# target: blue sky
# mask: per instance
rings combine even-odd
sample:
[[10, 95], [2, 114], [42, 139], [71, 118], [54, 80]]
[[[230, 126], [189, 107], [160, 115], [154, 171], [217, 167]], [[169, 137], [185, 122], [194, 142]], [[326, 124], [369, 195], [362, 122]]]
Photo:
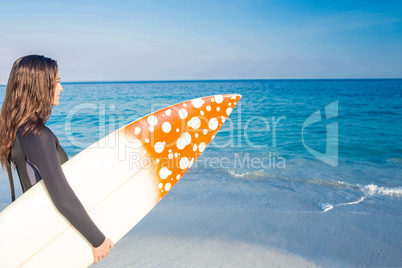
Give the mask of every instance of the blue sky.
[[6, 84], [12, 64], [18, 57], [29, 54], [41, 54], [58, 60], [62, 81], [176, 80], [229, 79], [336, 78], [402, 78], [402, 1], [345, 1], [341, 0], [317, 1], [236, 0], [214, 1], [207, 0], [129, 1], [0, 1], [0, 84]]

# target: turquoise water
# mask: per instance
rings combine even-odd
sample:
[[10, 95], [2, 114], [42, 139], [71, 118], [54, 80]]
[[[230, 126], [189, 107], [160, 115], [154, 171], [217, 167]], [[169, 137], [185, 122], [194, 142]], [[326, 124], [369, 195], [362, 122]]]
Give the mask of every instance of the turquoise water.
[[[189, 99], [223, 93], [237, 93], [242, 95], [242, 99], [214, 141], [199, 159], [189, 174], [212, 173], [207, 177], [233, 181], [233, 187], [242, 185], [254, 191], [243, 194], [246, 200], [252, 195], [252, 206], [260, 205], [274, 208], [318, 212], [335, 205], [335, 209], [356, 212], [369, 213], [377, 209], [384, 213], [401, 213], [402, 180], [402, 137], [400, 133], [402, 126], [402, 80], [283, 80], [275, 81], [170, 82], [154, 83], [107, 83], [65, 84], [60, 105], [55, 108], [48, 125], [55, 131], [71, 157], [100, 138], [129, 122], [161, 108]], [[326, 124], [338, 123], [338, 165], [334, 167], [321, 161], [308, 152], [305, 145], [321, 153], [325, 153], [327, 138]], [[303, 124], [311, 114], [319, 110], [324, 114], [325, 106], [338, 101], [338, 117], [322, 120], [303, 129]], [[367, 199], [357, 205], [337, 206], [343, 204], [358, 201], [363, 197]], [[234, 205], [233, 200], [228, 198], [227, 205]], [[288, 198], [277, 198], [285, 193]], [[241, 202], [238, 195], [234, 203]]]
[[[338, 215], [342, 217], [365, 217], [365, 222], [370, 215], [386, 219], [396, 219], [400, 224], [402, 216], [402, 80], [263, 80], [259, 81], [208, 81], [97, 83], [64, 83], [59, 106], [55, 107], [48, 124], [57, 136], [70, 158], [94, 142], [118, 128], [149, 113], [188, 99], [227, 93], [241, 94], [242, 98], [219, 133], [178, 185], [166, 197], [162, 206], [183, 207], [198, 206], [216, 208], [237, 208], [305, 215]], [[339, 246], [323, 250], [312, 243], [309, 247], [332, 259], [341, 259], [352, 266], [366, 263], [378, 265], [397, 265], [402, 263], [402, 257], [392, 254], [384, 260], [375, 256], [365, 257], [364, 261], [350, 254], [354, 249], [343, 249]], [[386, 221], [379, 226], [376, 221], [369, 221], [358, 230], [375, 233], [378, 241], [393, 234], [383, 251], [400, 249], [402, 245], [402, 227]], [[3, 174], [1, 182], [0, 201], [3, 209], [9, 202], [8, 181]], [[271, 243], [316, 261], [308, 252], [293, 245]], [[321, 119], [309, 125], [305, 125], [316, 111], [320, 111]], [[5, 87], [0, 85], [0, 100], [4, 99]]]

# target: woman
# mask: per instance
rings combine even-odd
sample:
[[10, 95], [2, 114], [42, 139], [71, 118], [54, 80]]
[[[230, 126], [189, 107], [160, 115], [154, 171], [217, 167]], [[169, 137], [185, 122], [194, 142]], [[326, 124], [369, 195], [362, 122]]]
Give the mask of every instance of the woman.
[[42, 178], [54, 204], [59, 211], [91, 244], [95, 263], [102, 260], [114, 246], [113, 242], [104, 236], [91, 219], [71, 188], [66, 179], [61, 168], [61, 164], [67, 161], [67, 156], [55, 135], [45, 125], [52, 111], [52, 107], [59, 104], [60, 94], [63, 90], [61, 85], [56, 61], [43, 56], [32, 55], [19, 58], [13, 65], [7, 85], [5, 98], [0, 115], [0, 160], [3, 168], [10, 162], [16, 167], [24, 193]]

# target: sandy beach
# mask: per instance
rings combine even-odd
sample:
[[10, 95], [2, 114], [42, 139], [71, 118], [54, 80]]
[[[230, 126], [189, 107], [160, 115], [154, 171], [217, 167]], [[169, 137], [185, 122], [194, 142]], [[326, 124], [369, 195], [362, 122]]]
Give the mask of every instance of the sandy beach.
[[137, 226], [120, 241], [106, 259], [93, 267], [320, 267], [391, 266], [401, 260], [400, 251], [397, 246], [401, 238], [399, 234], [392, 234], [380, 226], [387, 226], [392, 229], [400, 226], [401, 218], [388, 215], [369, 215], [337, 213], [315, 213], [287, 212], [248, 208], [217, 208], [197, 206], [187, 207], [180, 207], [173, 205], [167, 200], [162, 200], [160, 204], [145, 217]]
[[[258, 227], [254, 230], [250, 225], [244, 229], [244, 225], [248, 225], [250, 219], [246, 219], [247, 215], [243, 210], [210, 209], [194, 208], [182, 209], [164, 208], [154, 209], [149, 215], [118, 243], [109, 256], [100, 263], [92, 265], [91, 267], [320, 267], [311, 262], [306, 260], [301, 257], [281, 249], [268, 246], [262, 241], [258, 241], [258, 231], [264, 231]], [[222, 220], [230, 213], [233, 219]], [[261, 233], [261, 237], [267, 234]]]

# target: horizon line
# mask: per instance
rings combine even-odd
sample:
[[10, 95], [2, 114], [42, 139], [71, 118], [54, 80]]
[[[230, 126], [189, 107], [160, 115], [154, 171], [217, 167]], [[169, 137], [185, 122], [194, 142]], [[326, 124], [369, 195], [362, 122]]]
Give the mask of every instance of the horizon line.
[[[309, 80], [328, 80], [326, 81], [335, 80], [401, 80], [402, 78], [271, 78], [265, 79], [266, 78], [262, 79], [198, 79], [180, 80], [182, 79], [176, 80], [113, 80], [107, 81], [109, 80], [103, 81], [72, 81], [60, 82], [63, 84], [77, 84], [106, 83], [153, 83], [186, 82], [228, 82], [233, 81], [237, 82], [248, 81], [297, 81], [304, 80], [302, 81]], [[6, 86], [6, 84], [0, 84], [0, 86]]]

